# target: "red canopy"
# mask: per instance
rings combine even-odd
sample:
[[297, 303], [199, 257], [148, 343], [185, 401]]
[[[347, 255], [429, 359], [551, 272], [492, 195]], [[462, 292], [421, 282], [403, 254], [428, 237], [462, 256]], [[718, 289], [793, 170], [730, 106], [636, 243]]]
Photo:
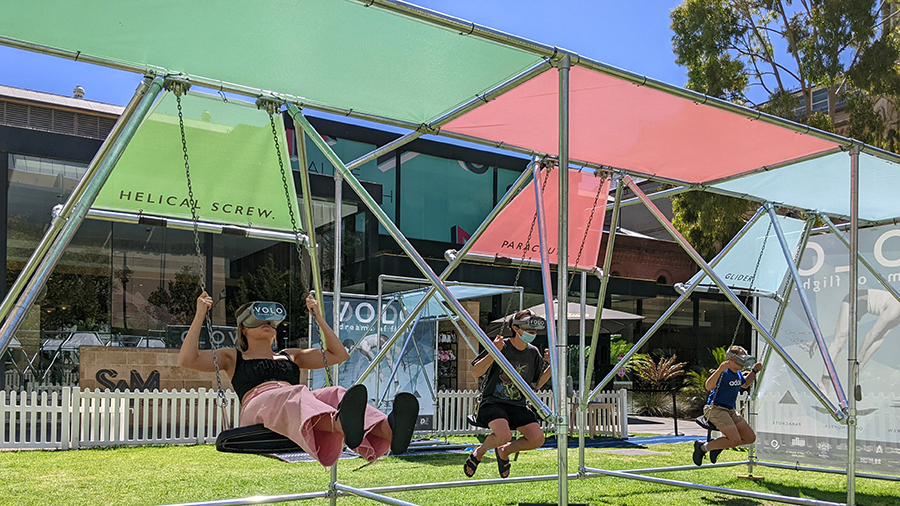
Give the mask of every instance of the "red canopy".
[[[586, 68], [574, 67], [570, 73], [570, 124], [569, 155], [571, 159], [691, 183], [701, 183], [745, 173], [753, 170], [836, 148], [835, 143], [708, 105], [700, 105], [688, 99]], [[442, 129], [551, 154], [558, 154], [558, 72], [546, 72], [490, 102], [448, 123]]]
[[[596, 267], [605, 215], [610, 183], [609, 178], [602, 178], [591, 172], [573, 172], [569, 176], [569, 194], [568, 251], [569, 265], [588, 270]], [[538, 226], [534, 222], [536, 205], [533, 179], [500, 213], [471, 248], [471, 253], [505, 257], [520, 260], [540, 260]], [[549, 263], [558, 263], [557, 251], [559, 223], [556, 218], [558, 213], [559, 178], [556, 169], [548, 177], [545, 170], [541, 170], [541, 181], [547, 180], [542, 195], [546, 217]]]

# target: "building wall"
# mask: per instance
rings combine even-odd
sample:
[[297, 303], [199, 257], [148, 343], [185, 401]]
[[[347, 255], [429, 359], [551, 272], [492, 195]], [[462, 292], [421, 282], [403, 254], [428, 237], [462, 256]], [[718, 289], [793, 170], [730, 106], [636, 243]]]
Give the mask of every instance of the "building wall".
[[[686, 281], [698, 271], [698, 267], [677, 243], [668, 241], [646, 239], [621, 235], [617, 235], [614, 246], [612, 262], [610, 271], [614, 277], [635, 279], [659, 282], [659, 284], [670, 285]], [[604, 233], [598, 263], [601, 267], [605, 257], [608, 238], [608, 233]]]
[[[80, 388], [98, 389], [165, 390], [196, 389], [203, 388], [215, 390], [217, 386], [215, 373], [205, 373], [192, 370], [178, 365], [179, 349], [157, 349], [114, 347], [93, 347], [85, 346], [80, 348]], [[228, 390], [232, 388], [227, 374], [221, 372], [222, 387]]]

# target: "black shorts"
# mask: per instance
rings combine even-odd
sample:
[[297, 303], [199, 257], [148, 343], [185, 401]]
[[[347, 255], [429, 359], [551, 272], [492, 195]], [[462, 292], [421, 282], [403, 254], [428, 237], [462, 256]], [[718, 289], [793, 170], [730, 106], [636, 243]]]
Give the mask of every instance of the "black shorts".
[[477, 421], [484, 426], [488, 426], [491, 421], [501, 418], [507, 420], [509, 427], [514, 430], [539, 421], [534, 412], [526, 406], [520, 406], [503, 403], [489, 403], [480, 405]]

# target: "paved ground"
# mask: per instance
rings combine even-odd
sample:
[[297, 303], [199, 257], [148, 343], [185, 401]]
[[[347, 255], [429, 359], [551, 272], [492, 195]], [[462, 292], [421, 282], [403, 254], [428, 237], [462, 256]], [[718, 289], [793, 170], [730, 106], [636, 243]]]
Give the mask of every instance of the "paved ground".
[[[628, 430], [629, 434], [644, 434], [675, 435], [675, 421], [671, 418], [663, 418], [629, 415], [628, 420]], [[701, 427], [692, 419], [677, 419], [678, 435], [701, 437], [705, 439], [707, 431]]]

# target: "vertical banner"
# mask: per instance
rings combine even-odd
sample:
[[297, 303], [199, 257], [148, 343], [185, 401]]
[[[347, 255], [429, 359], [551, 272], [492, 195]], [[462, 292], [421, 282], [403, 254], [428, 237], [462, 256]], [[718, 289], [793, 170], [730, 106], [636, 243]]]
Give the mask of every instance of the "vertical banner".
[[[437, 322], [433, 319], [421, 319], [413, 329], [403, 334], [364, 382], [369, 393], [369, 403], [389, 414], [394, 396], [400, 392], [410, 392], [418, 398], [420, 407], [416, 430], [429, 430], [433, 428], [433, 415], [435, 401], [435, 354], [437, 334]], [[376, 320], [379, 310], [377, 297], [349, 294], [341, 294], [340, 328], [339, 337], [351, 356], [338, 366], [338, 385], [349, 388], [361, 375], [380, 351], [383, 344], [392, 336], [403, 317], [401, 305], [395, 302], [385, 308], [381, 319], [380, 332]], [[333, 315], [333, 295], [326, 292], [323, 296], [323, 313], [331, 326]], [[325, 375], [323, 370], [314, 370], [311, 375], [311, 388], [325, 387]], [[313, 324], [310, 331], [310, 347], [321, 347], [321, 335], [318, 326]]]
[[[858, 284], [858, 356], [862, 397], [858, 405], [857, 468], [862, 471], [884, 474], [900, 474], [900, 362], [900, 304], [878, 281], [873, 273], [860, 264]], [[774, 352], [762, 376], [757, 407], [756, 448], [760, 459], [820, 466], [842, 467], [847, 458], [847, 426], [835, 421]], [[834, 235], [824, 234], [810, 238], [800, 268], [802, 286], [808, 296], [845, 393], [853, 396], [853, 387], [847, 383], [849, 315], [849, 251]], [[790, 297], [784, 318], [776, 338], [778, 342], [834, 404], [838, 406], [837, 397], [795, 288]], [[900, 227], [892, 225], [861, 230], [859, 234], [859, 251], [895, 289], [900, 288]], [[760, 321], [770, 326], [776, 307], [774, 301], [763, 299], [760, 306]]]

